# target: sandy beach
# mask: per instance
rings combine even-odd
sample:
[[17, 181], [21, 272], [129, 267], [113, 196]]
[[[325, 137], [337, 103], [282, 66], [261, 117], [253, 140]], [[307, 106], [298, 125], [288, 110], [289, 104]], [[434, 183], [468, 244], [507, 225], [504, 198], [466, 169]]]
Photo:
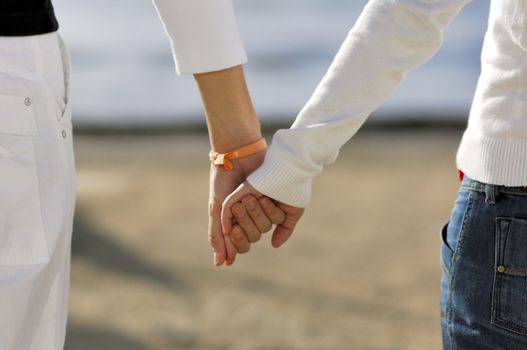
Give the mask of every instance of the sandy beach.
[[404, 350], [441, 349], [438, 305], [440, 229], [448, 219], [458, 186], [454, 159], [462, 131], [455, 129], [430, 129], [363, 130], [343, 149], [337, 162], [329, 167], [315, 182], [312, 202], [292, 239], [280, 249], [272, 249], [267, 235], [232, 267], [214, 268], [207, 240], [208, 141], [205, 135], [111, 136], [78, 136], [76, 140], [78, 179], [78, 197], [73, 244], [70, 309], [67, 350], [164, 350], [185, 349], [216, 350], [322, 350], [353, 349]]

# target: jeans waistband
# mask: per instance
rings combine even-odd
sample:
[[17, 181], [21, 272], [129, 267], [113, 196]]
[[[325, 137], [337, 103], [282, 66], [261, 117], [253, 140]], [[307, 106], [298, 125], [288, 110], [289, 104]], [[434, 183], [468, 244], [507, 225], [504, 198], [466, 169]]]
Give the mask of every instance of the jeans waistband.
[[527, 195], [527, 186], [520, 186], [516, 187], [499, 185], [487, 184], [470, 178], [465, 174], [460, 186], [461, 189], [465, 189], [478, 191], [488, 193], [492, 191], [497, 194], [500, 193], [512, 194], [521, 195]]

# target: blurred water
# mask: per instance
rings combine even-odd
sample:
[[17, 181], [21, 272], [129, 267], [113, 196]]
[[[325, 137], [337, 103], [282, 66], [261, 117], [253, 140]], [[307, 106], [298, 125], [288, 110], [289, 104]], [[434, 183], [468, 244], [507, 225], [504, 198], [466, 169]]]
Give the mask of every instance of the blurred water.
[[[199, 123], [203, 121], [201, 107], [192, 77], [175, 75], [167, 38], [150, 0], [53, 0], [61, 26], [61, 32], [70, 47], [73, 63], [73, 98], [77, 125], [126, 125]], [[246, 68], [248, 80], [257, 110], [264, 121], [276, 118], [291, 122], [310, 95], [325, 72], [341, 43], [367, 1], [361, 0], [236, 0], [239, 27], [247, 49], [250, 61]], [[374, 118], [413, 118], [419, 114], [424, 118], [458, 118], [468, 112], [479, 72], [479, 55], [487, 20], [489, 0], [478, 0], [469, 4], [447, 30], [444, 46], [428, 64], [411, 73], [397, 92], [380, 110]]]

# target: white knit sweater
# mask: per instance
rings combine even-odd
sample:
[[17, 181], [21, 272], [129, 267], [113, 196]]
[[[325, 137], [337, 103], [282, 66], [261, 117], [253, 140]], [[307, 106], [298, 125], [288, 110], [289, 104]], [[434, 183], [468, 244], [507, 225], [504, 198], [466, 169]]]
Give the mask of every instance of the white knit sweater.
[[[353, 136], [371, 113], [394, 92], [408, 71], [428, 61], [442, 44], [443, 32], [451, 21], [469, 0], [370, 0], [340, 49], [328, 71], [290, 129], [280, 130], [275, 134], [263, 165], [247, 179], [257, 190], [270, 197], [294, 206], [303, 207], [308, 206], [313, 178], [336, 159], [341, 146]], [[476, 180], [488, 183], [511, 186], [527, 186], [527, 0], [492, 0], [489, 23], [482, 54], [482, 70], [466, 130], [457, 154], [457, 167]], [[214, 44], [210, 37], [194, 37], [178, 40], [176, 30], [164, 21], [173, 40], [176, 60], [180, 67], [184, 64], [194, 69], [200, 69], [178, 56], [179, 44], [188, 41]], [[159, 5], [163, 3], [222, 3], [224, 11], [232, 11], [231, 0], [153, 0]], [[233, 42], [239, 39], [230, 21], [234, 21], [230, 12], [224, 33], [229, 32]], [[208, 13], [209, 19], [217, 18], [220, 12]], [[238, 54], [238, 63], [244, 62], [244, 55]], [[239, 51], [242, 44], [235, 44], [233, 51]], [[211, 62], [202, 66], [212, 65], [215, 58], [210, 55]]]

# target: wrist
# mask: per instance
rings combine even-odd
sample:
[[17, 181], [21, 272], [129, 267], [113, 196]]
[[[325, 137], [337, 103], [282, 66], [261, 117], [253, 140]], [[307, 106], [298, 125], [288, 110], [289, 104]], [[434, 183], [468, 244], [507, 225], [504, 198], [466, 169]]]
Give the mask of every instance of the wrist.
[[243, 158], [236, 159], [232, 161], [234, 168], [244, 179], [261, 166], [265, 158], [266, 150], [262, 150]]
[[[249, 157], [256, 154], [260, 154], [267, 149], [267, 143], [263, 137], [255, 142], [248, 144], [244, 146], [225, 153], [221, 153], [213, 151], [210, 152], [209, 157], [212, 165], [220, 167], [226, 169], [230, 171], [234, 170], [234, 161], [238, 159], [245, 158]], [[244, 162], [240, 162], [243, 164]]]
[[224, 153], [232, 151], [262, 139], [262, 135], [259, 122], [257, 121], [242, 127], [238, 125], [231, 125], [223, 130], [218, 130], [210, 129], [210, 138], [212, 150], [219, 153]]
[[213, 152], [225, 153], [256, 141], [262, 137], [260, 129], [260, 125], [251, 100], [246, 84], [242, 66], [237, 66], [225, 70], [195, 75], [196, 81], [198, 85], [204, 106], [206, 118]]
[[263, 160], [264, 155], [267, 148], [266, 139], [262, 138], [254, 142], [226, 153], [222, 153], [211, 151], [209, 155], [212, 165], [223, 168], [229, 171], [235, 170], [235, 164], [238, 164], [240, 169], [239, 173], [244, 173], [248, 170], [251, 170], [255, 167], [251, 164], [255, 163], [255, 159], [260, 164]]

